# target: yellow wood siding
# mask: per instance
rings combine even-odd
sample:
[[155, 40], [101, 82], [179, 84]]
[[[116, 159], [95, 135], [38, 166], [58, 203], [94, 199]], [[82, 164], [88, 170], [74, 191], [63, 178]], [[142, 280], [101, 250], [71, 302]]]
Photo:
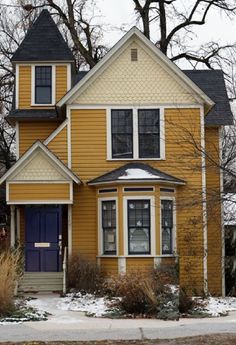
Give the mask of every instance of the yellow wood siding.
[[34, 121], [31, 121], [27, 122], [20, 122], [19, 125], [19, 151], [20, 155], [21, 155], [32, 146], [35, 141], [38, 140], [44, 141], [53, 131], [57, 128], [58, 124], [54, 122], [44, 122]]
[[101, 261], [101, 272], [106, 276], [114, 275], [114, 276], [118, 274], [118, 259], [116, 258], [102, 258]]
[[[220, 195], [220, 170], [207, 159], [206, 162], [206, 172], [207, 194], [207, 228], [208, 234], [207, 238], [208, 244], [208, 263], [207, 267], [208, 271], [208, 282], [209, 292], [212, 294], [220, 295], [222, 291], [222, 273], [221, 264], [222, 242], [221, 212]], [[215, 162], [220, 162], [219, 151], [219, 128], [206, 128], [206, 149], [207, 155]]]
[[44, 184], [40, 183], [33, 183], [27, 184], [23, 183], [19, 184], [15, 183], [13, 184], [9, 184], [9, 202], [32, 201], [39, 201], [43, 200], [48, 201], [61, 201], [65, 201], [65, 202], [70, 200], [70, 187], [69, 183], [61, 184], [57, 183], [53, 184], [47, 183]]
[[[32, 65], [19, 65], [19, 102], [18, 109], [44, 109], [53, 108], [53, 106], [43, 106], [33, 105], [31, 86], [32, 87], [31, 75], [31, 71]], [[66, 94], [67, 90], [67, 65], [56, 65], [55, 70], [55, 93], [56, 103], [60, 99]]]
[[153, 258], [127, 258], [126, 261], [126, 270], [127, 272], [138, 271], [148, 272], [152, 270], [154, 267], [154, 262]]
[[[203, 237], [202, 214], [202, 183], [201, 156], [195, 146], [194, 142], [199, 146], [201, 137], [200, 128], [200, 109], [165, 109], [165, 134], [166, 160], [160, 161], [147, 161], [146, 163], [167, 173], [173, 175], [186, 181], [186, 186], [176, 187], [177, 207], [177, 246], [180, 259], [180, 277], [182, 285], [189, 289], [203, 291]], [[71, 110], [72, 169], [83, 180], [84, 186], [76, 190], [76, 198], [73, 207], [73, 250], [82, 252], [91, 257], [97, 257], [97, 211], [96, 194], [92, 187], [85, 186], [87, 181], [125, 164], [128, 161], [107, 161], [106, 132], [106, 109], [101, 109]], [[160, 213], [160, 207], [159, 202], [156, 206], [156, 214]], [[123, 252], [121, 243], [118, 251]], [[120, 223], [123, 216], [119, 216]]]
[[67, 66], [62, 65], [60, 66], [56, 66], [56, 102], [58, 101], [66, 94], [67, 90]]
[[49, 142], [48, 147], [63, 163], [67, 165], [68, 160], [67, 133], [67, 126], [64, 128]]
[[31, 66], [19, 66], [19, 109], [29, 109], [31, 106]]

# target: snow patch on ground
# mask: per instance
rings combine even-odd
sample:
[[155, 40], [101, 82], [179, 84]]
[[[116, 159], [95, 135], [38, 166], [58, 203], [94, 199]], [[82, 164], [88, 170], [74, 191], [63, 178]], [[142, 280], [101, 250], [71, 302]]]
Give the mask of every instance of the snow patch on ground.
[[[61, 299], [62, 300], [57, 303], [57, 308], [64, 311], [72, 311], [85, 312], [87, 316], [101, 317], [107, 315], [108, 313], [112, 311], [111, 308], [112, 301], [110, 299], [109, 301], [104, 297], [97, 297], [91, 294], [71, 293], [72, 294], [67, 294], [67, 296]], [[113, 302], [115, 301], [114, 299]]]
[[197, 299], [202, 305], [203, 303], [203, 308], [196, 308], [202, 312], [205, 312], [211, 316], [213, 317], [217, 317], [226, 315], [231, 311], [236, 311], [236, 297], [224, 297], [226, 298], [220, 297], [210, 297], [206, 299], [202, 299], [198, 298]]

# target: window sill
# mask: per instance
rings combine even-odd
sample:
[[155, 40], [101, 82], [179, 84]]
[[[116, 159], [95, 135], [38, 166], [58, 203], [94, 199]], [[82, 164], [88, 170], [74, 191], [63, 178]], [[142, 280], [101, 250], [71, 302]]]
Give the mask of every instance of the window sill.
[[39, 107], [43, 106], [47, 106], [45, 107], [51, 106], [55, 106], [55, 104], [31, 104], [32, 108], [33, 107], [41, 106]]
[[136, 255], [99, 255], [95, 257], [100, 258], [141, 258], [139, 257], [144, 258], [176, 258], [179, 256], [177, 255], [172, 254], [164, 255], [149, 255], [151, 254], [144, 255], [138, 254]]
[[164, 160], [163, 161], [167, 159], [165, 158], [107, 158], [107, 161], [160, 161]]

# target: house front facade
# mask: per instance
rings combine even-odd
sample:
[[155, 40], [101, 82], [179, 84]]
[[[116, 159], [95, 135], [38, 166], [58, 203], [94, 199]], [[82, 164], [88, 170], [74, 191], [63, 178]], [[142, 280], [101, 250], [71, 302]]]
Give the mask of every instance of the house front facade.
[[25, 272], [58, 272], [62, 270], [63, 253], [67, 247], [69, 255], [78, 254], [99, 264], [105, 275], [121, 274], [135, 270], [149, 270], [160, 265], [178, 267], [181, 286], [196, 293], [208, 292], [219, 295], [224, 294], [224, 251], [221, 203], [222, 178], [219, 167], [221, 148], [221, 127], [233, 123], [228, 101], [222, 71], [182, 71], [165, 56], [135, 28], [131, 29], [91, 71], [74, 74], [74, 58], [49, 14], [44, 9], [12, 58], [16, 74], [14, 107], [7, 118], [10, 124], [15, 127], [17, 139], [17, 162], [3, 177], [0, 182], [6, 184], [6, 199], [11, 208], [11, 241], [13, 246], [17, 238], [25, 248]]

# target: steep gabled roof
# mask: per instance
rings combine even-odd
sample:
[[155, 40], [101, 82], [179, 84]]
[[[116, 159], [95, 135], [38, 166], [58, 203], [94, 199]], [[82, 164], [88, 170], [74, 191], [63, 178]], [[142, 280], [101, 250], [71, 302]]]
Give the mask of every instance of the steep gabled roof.
[[233, 117], [230, 106], [226, 88], [224, 79], [223, 70], [184, 70], [183, 72], [197, 85], [216, 103], [213, 107], [205, 117], [205, 125], [233, 125]]
[[52, 18], [50, 14], [47, 10], [43, 10], [32, 26], [28, 31], [24, 39], [12, 57], [11, 61], [15, 62], [26, 61], [74, 61], [74, 57], [56, 25]]
[[80, 80], [71, 89], [65, 96], [61, 98], [57, 104], [58, 107], [61, 107], [65, 104], [71, 104], [78, 96], [89, 84], [94, 81], [101, 71], [106, 68], [114, 56], [118, 55], [120, 51], [124, 48], [128, 41], [132, 39], [137, 39], [144, 44], [145, 48], [150, 50], [158, 58], [160, 63], [167, 69], [171, 72], [176, 81], [183, 87], [187, 90], [199, 101], [205, 104], [208, 111], [215, 103], [189, 78], [165, 55], [148, 39], [140, 31], [137, 27], [132, 27], [113, 47], [92, 69]]
[[88, 182], [89, 185], [95, 185], [113, 183], [147, 182], [172, 183], [170, 184], [184, 185], [186, 182], [173, 176], [167, 174], [159, 170], [154, 168], [147, 164], [141, 163], [128, 163], [123, 166], [96, 178]]

